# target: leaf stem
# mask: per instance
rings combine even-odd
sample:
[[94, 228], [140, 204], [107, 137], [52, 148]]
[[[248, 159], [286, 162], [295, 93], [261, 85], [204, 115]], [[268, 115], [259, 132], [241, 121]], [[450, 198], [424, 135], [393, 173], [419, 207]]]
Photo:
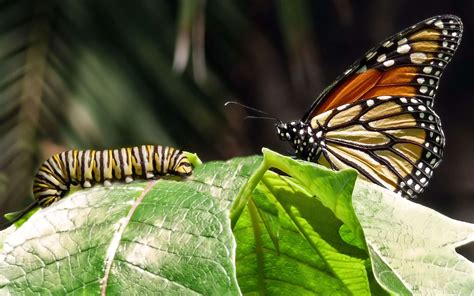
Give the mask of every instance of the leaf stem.
[[230, 211], [231, 224], [232, 228], [234, 228], [238, 219], [239, 219], [241, 213], [247, 204], [251, 195], [251, 194], [262, 178], [265, 172], [269, 169], [269, 165], [264, 159], [260, 165], [251, 176], [243, 187], [242, 187], [237, 196]]

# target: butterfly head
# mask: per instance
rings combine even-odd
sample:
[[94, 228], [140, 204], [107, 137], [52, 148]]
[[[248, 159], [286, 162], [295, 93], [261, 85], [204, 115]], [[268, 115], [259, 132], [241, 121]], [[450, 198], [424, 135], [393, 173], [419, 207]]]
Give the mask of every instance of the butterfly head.
[[297, 121], [293, 121], [285, 123], [280, 121], [276, 124], [276, 126], [277, 132], [281, 140], [290, 142], [291, 143], [296, 143], [297, 139], [298, 131], [299, 130], [302, 123]]
[[314, 135], [316, 131], [308, 124], [300, 121], [292, 121], [287, 123], [279, 122], [276, 125], [277, 132], [281, 140], [288, 141], [296, 151], [296, 157], [307, 160], [312, 160], [320, 151], [319, 142], [315, 140]]

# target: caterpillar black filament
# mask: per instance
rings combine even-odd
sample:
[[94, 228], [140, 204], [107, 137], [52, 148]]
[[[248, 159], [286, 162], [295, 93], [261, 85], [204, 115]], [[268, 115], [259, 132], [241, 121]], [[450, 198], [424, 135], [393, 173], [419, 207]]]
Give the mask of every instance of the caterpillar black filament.
[[70, 190], [71, 185], [79, 185], [85, 189], [99, 183], [109, 187], [114, 180], [130, 183], [135, 179], [152, 179], [158, 176], [167, 174], [181, 176], [190, 176], [193, 168], [188, 158], [183, 151], [171, 147], [151, 145], [143, 145], [134, 147], [100, 151], [92, 150], [70, 150], [53, 155], [40, 166], [36, 175], [33, 186], [34, 203], [18, 214], [7, 226], [18, 220], [31, 209], [37, 206], [46, 207], [59, 200]]

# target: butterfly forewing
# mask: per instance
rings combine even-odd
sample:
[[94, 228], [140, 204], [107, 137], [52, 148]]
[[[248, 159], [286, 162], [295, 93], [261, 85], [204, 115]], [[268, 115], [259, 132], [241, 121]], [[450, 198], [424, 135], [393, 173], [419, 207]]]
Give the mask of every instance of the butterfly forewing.
[[415, 25], [389, 38], [370, 50], [347, 70], [329, 87], [318, 97], [301, 121], [308, 122], [315, 116], [344, 104], [379, 96], [389, 95], [410, 96], [416, 96], [429, 106], [433, 106], [433, 100], [438, 87], [439, 79], [448, 63], [459, 45], [462, 34], [462, 22], [457, 16], [443, 15], [430, 18]]

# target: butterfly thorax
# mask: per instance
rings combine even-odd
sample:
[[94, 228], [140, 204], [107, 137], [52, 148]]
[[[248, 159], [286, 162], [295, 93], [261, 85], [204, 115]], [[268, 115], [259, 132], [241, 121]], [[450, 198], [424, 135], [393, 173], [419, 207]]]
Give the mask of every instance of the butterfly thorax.
[[323, 127], [312, 128], [309, 124], [298, 121], [292, 121], [287, 123], [280, 122], [276, 124], [277, 132], [281, 140], [288, 141], [295, 150], [296, 156], [297, 158], [310, 161], [314, 161], [318, 159], [321, 153], [321, 148], [324, 144], [323, 132], [324, 133]]

